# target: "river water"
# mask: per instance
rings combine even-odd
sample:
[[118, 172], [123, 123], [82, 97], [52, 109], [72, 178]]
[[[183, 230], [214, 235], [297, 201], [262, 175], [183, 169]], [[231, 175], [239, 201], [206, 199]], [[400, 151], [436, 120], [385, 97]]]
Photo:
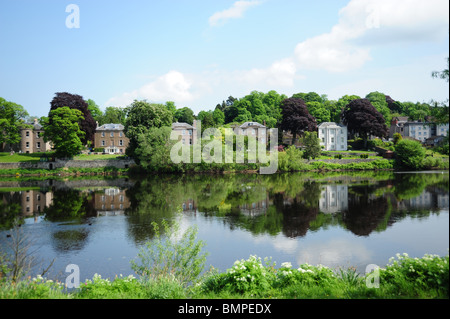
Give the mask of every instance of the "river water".
[[90, 279], [97, 273], [104, 278], [134, 274], [129, 262], [136, 258], [140, 247], [154, 238], [152, 223], [166, 219], [172, 223], [176, 221], [183, 231], [194, 225], [198, 227], [198, 239], [206, 242], [207, 264], [223, 271], [232, 266], [235, 260], [246, 259], [251, 255], [270, 257], [277, 265], [289, 261], [294, 267], [303, 263], [320, 264], [333, 268], [342, 267], [356, 267], [359, 273], [364, 273], [366, 265], [373, 264], [383, 267], [398, 253], [406, 253], [412, 257], [421, 257], [425, 254], [447, 255], [449, 246], [449, 171], [414, 173], [374, 172], [300, 173], [265, 175], [250, 174], [162, 176], [143, 176], [136, 178], [101, 178], [97, 177], [61, 180], [0, 180], [0, 246], [5, 250], [10, 246], [14, 232], [10, 229], [14, 219], [19, 219], [22, 225], [18, 230], [29, 240], [30, 250], [38, 263], [31, 275], [35, 275], [54, 261], [46, 277], [63, 281], [69, 275], [65, 271], [68, 264], [79, 266], [81, 280]]

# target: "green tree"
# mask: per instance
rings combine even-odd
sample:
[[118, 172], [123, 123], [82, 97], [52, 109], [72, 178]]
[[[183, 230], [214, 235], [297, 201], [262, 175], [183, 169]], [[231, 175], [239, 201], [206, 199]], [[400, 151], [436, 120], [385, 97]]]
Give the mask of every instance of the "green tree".
[[186, 107], [184, 107], [180, 109], [177, 109], [174, 116], [176, 120], [176, 121], [181, 122], [187, 123], [191, 125], [193, 124], [194, 117], [194, 113], [191, 108]]
[[145, 132], [138, 135], [137, 139], [138, 145], [135, 151], [135, 158], [144, 169], [148, 171], [163, 171], [173, 164], [170, 157], [171, 146], [176, 142], [170, 140], [171, 127], [164, 126], [162, 127], [151, 127]]
[[[94, 136], [97, 125], [89, 109], [87, 103], [82, 96], [65, 92], [60, 92], [55, 94], [55, 96], [50, 103], [51, 105], [50, 112], [54, 110], [61, 107], [67, 107], [81, 111], [83, 116], [80, 120], [79, 125], [80, 129], [85, 133], [82, 139], [82, 143], [86, 145], [88, 141], [94, 142]], [[48, 117], [51, 125], [52, 119], [51, 114]]]
[[103, 113], [98, 105], [92, 99], [88, 99], [86, 102], [88, 106], [89, 111], [90, 111], [92, 116], [95, 121], [100, 123]]
[[411, 169], [419, 169], [422, 167], [422, 163], [426, 153], [425, 149], [422, 146], [420, 142], [406, 139], [401, 139], [395, 147], [396, 160], [399, 165], [406, 168]]
[[329, 122], [331, 121], [331, 117], [330, 110], [323, 104], [319, 102], [315, 101], [310, 101], [312, 102], [306, 102], [306, 103], [308, 110], [312, 116], [316, 119], [318, 125], [324, 122]]
[[24, 124], [24, 118], [29, 115], [22, 106], [18, 104], [11, 102], [7, 101], [0, 97], [0, 147], [2, 143], [10, 144], [14, 144], [19, 143], [21, 138], [20, 129]]
[[220, 126], [224, 124], [225, 120], [225, 116], [222, 110], [221, 109], [216, 107], [214, 111], [213, 112], [213, 119], [215, 123], [216, 126]]
[[391, 110], [389, 109], [385, 94], [376, 91], [370, 93], [366, 95], [366, 97], [371, 103], [383, 116], [385, 120], [385, 124], [389, 127], [392, 118], [391, 114]]
[[320, 156], [321, 148], [320, 144], [320, 140], [317, 135], [316, 131], [310, 132], [306, 131], [303, 136], [301, 140], [301, 141], [305, 148], [303, 152], [303, 158], [308, 159], [309, 161], [310, 158], [315, 159], [315, 158]]
[[126, 122], [125, 120], [124, 131], [125, 135], [129, 138], [129, 144], [126, 151], [127, 156], [135, 157], [135, 150], [139, 144], [138, 143], [138, 136], [149, 131], [148, 130], [153, 127], [161, 127], [166, 126], [171, 127], [172, 121], [172, 114], [165, 105], [159, 104], [152, 104], [146, 101], [141, 101], [135, 100], [128, 108]]
[[51, 141], [55, 150], [55, 156], [60, 157], [71, 157], [79, 153], [83, 147], [82, 140], [85, 134], [79, 127], [79, 121], [83, 120], [83, 116], [81, 111], [67, 107], [60, 107], [49, 112], [52, 120], [48, 118], [44, 118], [43, 129], [44, 127], [44, 135], [43, 137], [46, 142]]
[[106, 107], [104, 114], [101, 117], [99, 121], [99, 125], [107, 124], [109, 123], [120, 124], [125, 125], [127, 110], [126, 108], [117, 107], [111, 106], [107, 107]]
[[201, 121], [201, 132], [202, 134], [204, 130], [215, 126], [215, 124], [212, 111], [200, 111], [197, 117], [197, 119]]

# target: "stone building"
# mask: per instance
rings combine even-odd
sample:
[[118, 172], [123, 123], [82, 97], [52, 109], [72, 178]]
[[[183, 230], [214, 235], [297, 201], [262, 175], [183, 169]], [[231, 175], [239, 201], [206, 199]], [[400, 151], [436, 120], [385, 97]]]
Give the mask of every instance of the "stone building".
[[260, 143], [265, 143], [267, 140], [267, 133], [266, 126], [257, 122], [246, 122], [238, 126], [234, 127], [234, 133], [237, 135], [243, 135], [255, 137]]
[[26, 153], [46, 152], [51, 150], [51, 144], [44, 141], [43, 136], [44, 131], [42, 125], [39, 124], [37, 119], [34, 119], [34, 122], [31, 124], [32, 128], [21, 128], [21, 140], [19, 144], [19, 152]]
[[101, 126], [97, 127], [94, 136], [94, 148], [102, 148], [104, 153], [119, 154], [125, 154], [125, 151], [129, 143], [129, 139], [125, 135], [123, 131], [125, 127], [121, 124], [115, 124], [111, 123], [109, 124], [105, 124]]
[[415, 139], [424, 143], [428, 139], [432, 137], [443, 136], [447, 136], [449, 128], [449, 124], [438, 124], [431, 122], [409, 121], [408, 117], [403, 117], [399, 116], [392, 119], [390, 128], [389, 133], [389, 137], [392, 138], [395, 133], [399, 133], [403, 137], [409, 137]]
[[174, 122], [176, 123], [172, 123], [172, 130], [180, 133], [181, 139], [183, 145], [192, 145], [196, 143], [197, 141], [197, 129], [195, 124], [194, 122], [194, 126], [191, 125], [187, 123], [181, 122]]

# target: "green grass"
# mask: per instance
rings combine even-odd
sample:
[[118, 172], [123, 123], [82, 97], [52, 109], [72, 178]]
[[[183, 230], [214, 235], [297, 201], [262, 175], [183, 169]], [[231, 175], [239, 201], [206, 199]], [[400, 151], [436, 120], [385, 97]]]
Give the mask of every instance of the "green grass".
[[[23, 154], [15, 153], [14, 155], [10, 155], [10, 153], [0, 152], [0, 162], [8, 163], [21, 162], [39, 162], [42, 155], [43, 157], [44, 153], [21, 153]], [[51, 157], [52, 153], [46, 153], [48, 157]]]
[[[49, 157], [51, 157], [53, 153], [52, 152], [44, 153], [21, 153], [23, 154], [15, 153], [14, 155], [10, 155], [10, 153], [0, 152], [0, 162], [8, 163], [21, 162], [39, 162], [41, 157], [45, 154]], [[73, 157], [74, 160], [104, 160], [119, 159], [123, 158], [123, 155], [117, 154], [81, 154]]]
[[[449, 256], [426, 255], [421, 258], [412, 258], [405, 255], [397, 254], [397, 259], [392, 258], [386, 267], [377, 269], [379, 273], [359, 274], [352, 268], [335, 270], [321, 265], [316, 266], [303, 264], [296, 268], [289, 263], [283, 263], [277, 268], [274, 262], [266, 261], [264, 265], [259, 257], [253, 256], [246, 260], [236, 261], [232, 267], [221, 273], [212, 269], [201, 276], [195, 284], [188, 286], [184, 285], [171, 275], [145, 280], [131, 276], [117, 276], [113, 280], [101, 278], [98, 274], [91, 279], [80, 283], [80, 287], [71, 291], [66, 290], [63, 283], [49, 280], [40, 276], [13, 283], [4, 279], [0, 283], [0, 299], [161, 299], [273, 299], [430, 299], [449, 299]], [[375, 275], [379, 280], [377, 285], [374, 279]]]
[[125, 156], [117, 154], [82, 154], [74, 157], [74, 160], [108, 160], [121, 159]]

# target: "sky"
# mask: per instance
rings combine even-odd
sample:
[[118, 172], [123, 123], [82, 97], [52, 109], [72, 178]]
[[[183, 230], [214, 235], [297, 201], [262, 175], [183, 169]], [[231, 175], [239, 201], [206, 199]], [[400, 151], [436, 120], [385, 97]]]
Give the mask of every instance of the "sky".
[[443, 0], [200, 0], [167, 0], [163, 1], [135, 0], [0, 0], [0, 97], [22, 105], [31, 116], [48, 116], [51, 101], [57, 92], [67, 92], [81, 95], [85, 100], [92, 99], [103, 110], [108, 106], [126, 107], [135, 99], [158, 103], [174, 101], [177, 108], [190, 107], [196, 115], [200, 110], [210, 110], [230, 96], [241, 98], [253, 91], [267, 92], [271, 90], [289, 96], [301, 92], [315, 92], [334, 100], [346, 95], [364, 96], [377, 90], [401, 102], [446, 101], [449, 97], [448, 81], [431, 77], [431, 72], [446, 69], [449, 52], [449, 0]]

